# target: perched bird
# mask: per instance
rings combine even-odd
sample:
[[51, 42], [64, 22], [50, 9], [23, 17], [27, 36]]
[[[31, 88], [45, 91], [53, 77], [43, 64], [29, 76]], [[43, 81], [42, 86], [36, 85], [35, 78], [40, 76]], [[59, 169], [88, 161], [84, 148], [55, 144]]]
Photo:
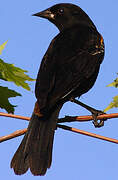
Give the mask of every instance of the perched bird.
[[[33, 15], [48, 19], [51, 22], [56, 25], [60, 32], [51, 42], [42, 60], [37, 77], [35, 89], [35, 93], [37, 100], [35, 104], [34, 110], [29, 124], [27, 132], [24, 137], [11, 162], [11, 166], [14, 170], [15, 174], [20, 175], [25, 173], [30, 168], [33, 175], [45, 175], [47, 168], [50, 168], [52, 160], [52, 152], [54, 135], [56, 127], [58, 117], [60, 110], [65, 102], [70, 101], [74, 101], [75, 98], [80, 96], [90, 90], [94, 84], [98, 75], [99, 69], [104, 57], [104, 42], [102, 37], [96, 28], [94, 24], [87, 14], [79, 7], [73, 4], [65, 3], [60, 3], [62, 4], [57, 4], [41, 12], [35, 14]], [[94, 117], [100, 112], [80, 102], [80, 106], [81, 105], [91, 111]], [[95, 126], [99, 126], [99, 124], [95, 119]]]

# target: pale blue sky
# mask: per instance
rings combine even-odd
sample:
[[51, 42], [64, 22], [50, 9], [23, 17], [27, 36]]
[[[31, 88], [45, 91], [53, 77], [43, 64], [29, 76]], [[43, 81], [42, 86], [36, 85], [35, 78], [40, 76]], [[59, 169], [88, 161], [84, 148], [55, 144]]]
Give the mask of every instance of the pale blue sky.
[[[76, 1], [68, 0], [58, 1], [42, 0], [44, 1], [36, 0], [3, 0], [0, 4], [0, 22], [1, 26], [0, 31], [0, 44], [7, 40], [9, 41], [1, 57], [6, 61], [29, 71], [29, 75], [33, 78], [36, 78], [37, 72], [42, 58], [52, 38], [58, 33], [58, 29], [52, 24], [46, 20], [36, 17], [32, 17], [31, 15], [57, 3], [68, 2], [79, 5], [91, 18], [104, 38], [106, 50], [104, 61], [101, 66], [99, 76], [94, 87], [86, 94], [81, 97], [81, 101], [102, 110], [107, 106], [112, 99], [112, 97], [118, 94], [118, 90], [114, 88], [106, 87], [112, 80], [116, 78], [116, 74], [118, 71], [118, 28], [118, 0], [111, 1], [103, 0], [96, 1], [94, 0], [74, 0]], [[117, 180], [118, 164], [118, 145], [77, 134], [59, 129], [56, 132], [53, 153], [53, 160], [51, 168], [45, 177], [35, 177], [31, 175], [30, 171], [26, 174], [22, 176], [16, 176], [10, 168], [10, 162], [13, 155], [21, 141], [22, 137], [13, 139], [0, 144], [0, 178], [3, 179], [18, 180], [18, 179], [22, 180], [29, 179], [29, 180], [43, 178], [41, 179], [55, 180], [66, 179], [70, 180], [74, 179], [89, 180], [98, 180], [102, 179], [107, 180]], [[11, 102], [18, 105], [15, 111], [15, 114], [30, 116], [32, 112], [35, 100], [34, 91], [34, 83], [31, 83], [32, 92], [29, 92], [12, 84], [2, 83], [2, 85], [7, 86], [21, 93], [22, 97], [12, 99]], [[108, 120], [105, 124], [105, 126], [100, 129], [95, 129], [91, 122], [83, 123], [73, 123], [69, 125], [74, 127], [114, 138], [118, 138], [118, 119]], [[28, 122], [2, 117], [0, 117], [1, 124], [0, 129], [0, 136], [8, 134], [18, 129], [21, 129], [27, 127]], [[72, 103], [66, 103], [63, 108], [60, 114], [61, 117], [65, 115], [85, 115], [89, 114], [86, 110]], [[108, 113], [117, 112], [117, 109], [113, 109]]]

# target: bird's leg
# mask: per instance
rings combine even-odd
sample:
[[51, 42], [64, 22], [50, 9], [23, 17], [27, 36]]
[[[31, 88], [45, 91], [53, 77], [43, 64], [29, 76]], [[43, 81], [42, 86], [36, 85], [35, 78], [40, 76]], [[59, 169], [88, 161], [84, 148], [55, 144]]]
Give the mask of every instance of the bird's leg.
[[79, 101], [73, 98], [71, 98], [70, 101], [75, 103], [83, 107], [92, 113], [93, 119], [94, 119], [93, 123], [96, 128], [98, 128], [104, 126], [104, 121], [107, 119], [102, 120], [98, 120], [97, 117], [98, 116], [106, 113], [102, 112], [104, 111], [97, 110]]

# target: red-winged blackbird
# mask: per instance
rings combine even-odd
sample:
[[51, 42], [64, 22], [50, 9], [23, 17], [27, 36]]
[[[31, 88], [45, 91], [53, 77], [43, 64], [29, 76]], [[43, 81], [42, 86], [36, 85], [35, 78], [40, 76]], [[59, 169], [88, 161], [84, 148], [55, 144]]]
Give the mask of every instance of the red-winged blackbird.
[[[97, 30], [94, 24], [86, 13], [79, 7], [75, 5], [66, 3], [58, 4], [46, 10], [33, 15], [42, 17], [47, 19], [57, 26], [60, 32], [52, 41], [42, 60], [36, 82], [35, 92], [37, 100], [34, 109], [28, 128], [28, 130], [23, 139], [11, 162], [11, 166], [14, 170], [15, 174], [19, 175], [23, 174], [30, 168], [32, 174], [37, 175], [44, 175], [49, 167], [50, 168], [52, 160], [52, 150], [53, 144], [54, 134], [56, 127], [59, 112], [64, 103], [75, 98], [80, 96], [88, 91], [94, 85], [99, 71], [100, 65], [103, 59], [104, 55], [104, 45], [103, 38]], [[79, 104], [84, 106], [82, 103]]]

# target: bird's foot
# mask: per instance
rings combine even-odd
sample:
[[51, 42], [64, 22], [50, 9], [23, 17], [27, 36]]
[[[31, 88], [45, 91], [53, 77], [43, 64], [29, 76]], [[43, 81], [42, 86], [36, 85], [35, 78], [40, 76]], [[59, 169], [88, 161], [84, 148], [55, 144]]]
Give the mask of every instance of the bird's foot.
[[94, 121], [93, 119], [93, 123], [95, 127], [95, 128], [99, 128], [103, 126], [104, 126], [104, 121], [108, 119], [105, 119], [99, 120], [98, 121], [97, 116], [105, 114], [107, 114], [102, 111], [94, 109], [92, 109], [92, 113], [91, 111]]
[[89, 111], [90, 111], [92, 115], [94, 120], [93, 119], [93, 123], [95, 127], [95, 128], [99, 128], [103, 126], [104, 126], [104, 121], [108, 119], [105, 119], [99, 120], [98, 121], [97, 116], [102, 115], [107, 113], [102, 112], [104, 111], [97, 110], [79, 101], [74, 98], [71, 98], [70, 101], [75, 103], [83, 107]]

